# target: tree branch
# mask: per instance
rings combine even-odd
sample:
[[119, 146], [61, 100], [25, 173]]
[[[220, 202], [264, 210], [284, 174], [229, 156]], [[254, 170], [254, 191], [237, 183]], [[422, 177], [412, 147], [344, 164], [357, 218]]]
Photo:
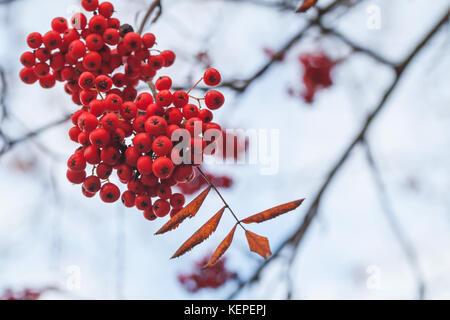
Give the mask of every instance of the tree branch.
[[385, 106], [388, 100], [394, 91], [408, 66], [421, 50], [449, 19], [449, 10], [445, 14], [417, 45], [398, 67], [395, 66], [396, 76], [392, 84], [387, 90], [376, 107], [368, 116], [362, 127], [355, 137], [332, 168], [319, 189], [301, 224], [298, 229], [285, 240], [281, 244], [274, 252], [272, 256], [261, 264], [247, 281], [241, 283], [237, 289], [230, 295], [230, 299], [234, 298], [246, 286], [258, 280], [265, 267], [276, 258], [285, 247], [290, 246], [297, 249], [300, 244], [314, 219], [317, 215], [319, 206], [323, 196], [333, 180], [336, 174], [342, 167], [355, 147], [363, 140], [374, 119], [378, 116]]

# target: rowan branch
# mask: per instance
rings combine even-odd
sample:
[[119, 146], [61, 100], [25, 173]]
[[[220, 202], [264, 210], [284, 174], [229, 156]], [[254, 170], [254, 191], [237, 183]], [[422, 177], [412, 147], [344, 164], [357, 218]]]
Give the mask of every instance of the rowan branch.
[[162, 13], [162, 9], [161, 0], [154, 0], [150, 5], [142, 21], [138, 30], [138, 34], [142, 34], [143, 30], [144, 30], [145, 26], [153, 13], [156, 12], [155, 16], [154, 17], [151, 22], [151, 24], [155, 23], [158, 20]]

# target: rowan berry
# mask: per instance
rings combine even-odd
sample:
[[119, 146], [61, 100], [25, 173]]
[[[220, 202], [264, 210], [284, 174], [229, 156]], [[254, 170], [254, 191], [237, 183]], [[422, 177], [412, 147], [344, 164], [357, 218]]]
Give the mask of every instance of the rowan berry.
[[77, 143], [78, 143], [78, 136], [81, 132], [81, 130], [77, 127], [79, 126], [74, 126], [76, 127], [72, 127], [69, 131], [69, 136], [71, 140]]
[[98, 6], [98, 0], [82, 0], [81, 3], [82, 7], [87, 11], [93, 11], [97, 10]]
[[171, 206], [175, 209], [182, 209], [185, 203], [185, 197], [184, 195], [179, 193], [176, 193], [171, 196], [170, 201]]
[[98, 124], [98, 120], [95, 116], [90, 113], [87, 112], [83, 112], [78, 118], [78, 126], [82, 131], [89, 132], [95, 130]]
[[75, 153], [77, 154], [73, 154], [69, 159], [67, 163], [68, 168], [73, 171], [82, 171], [86, 169], [86, 162], [83, 155], [79, 153]]
[[199, 118], [196, 117], [188, 119], [185, 124], [185, 128], [192, 136], [197, 135], [202, 133], [203, 125], [203, 121]]
[[148, 60], [150, 66], [152, 66], [152, 68], [156, 70], [160, 70], [164, 65], [164, 59], [161, 55], [157, 55], [155, 56], [151, 56]]
[[121, 164], [117, 169], [117, 174], [119, 178], [122, 182], [126, 183], [130, 182], [133, 176], [133, 172], [134, 172], [132, 168], [126, 164]]
[[168, 136], [170, 140], [171, 139], [173, 134], [176, 130], [180, 129], [181, 128], [177, 125], [169, 125], [167, 128], [166, 132], [167, 138]]
[[155, 176], [162, 179], [166, 179], [166, 178], [170, 177], [173, 172], [174, 168], [174, 164], [173, 163], [169, 158], [165, 157], [158, 157], [153, 163], [152, 169]]
[[132, 147], [128, 147], [125, 152], [125, 163], [131, 167], [136, 167], [137, 165], [137, 161], [141, 155], [142, 154], [138, 149], [138, 148], [131, 146]]
[[143, 211], [144, 218], [150, 221], [155, 221], [157, 218], [158, 217], [154, 214], [153, 209], [153, 208], [149, 209]]
[[141, 38], [139, 34], [132, 32], [128, 32], [124, 37], [123, 41], [125, 48], [131, 52], [138, 51], [136, 50], [140, 49], [142, 43]]
[[55, 31], [48, 31], [43, 37], [43, 42], [46, 48], [50, 50], [56, 49], [57, 48], [61, 45], [62, 41], [61, 37], [59, 33]]
[[54, 18], [52, 21], [51, 26], [53, 30], [59, 33], [64, 33], [68, 28], [68, 23], [66, 19], [62, 17], [57, 17], [59, 18]]
[[197, 117], [199, 114], [199, 112], [198, 107], [192, 104], [188, 104], [184, 106], [182, 110], [183, 116], [187, 119], [189, 119]]
[[103, 40], [106, 44], [111, 45], [116, 45], [119, 43], [120, 37], [119, 32], [117, 29], [113, 28], [110, 28], [106, 29], [103, 35]]
[[152, 173], [152, 158], [149, 156], [143, 156], [139, 158], [137, 162], [137, 168], [139, 172], [143, 175], [148, 175]]
[[117, 201], [120, 197], [120, 192], [119, 188], [115, 185], [111, 183], [106, 183], [101, 189], [100, 194], [101, 200], [107, 203], [113, 203]]
[[172, 82], [171, 78], [167, 76], [162, 76], [164, 77], [160, 77], [155, 83], [155, 86], [158, 91], [169, 90], [170, 90], [172, 86]]
[[106, 110], [113, 111], [113, 112], [118, 111], [120, 111], [122, 106], [123, 101], [121, 97], [119, 95], [112, 93], [111, 93], [106, 96], [104, 101]]
[[172, 195], [172, 191], [170, 187], [166, 184], [162, 183], [158, 185], [156, 189], [157, 195], [160, 199], [164, 200], [168, 200], [170, 199]]
[[207, 93], [205, 97], [205, 103], [207, 107], [211, 110], [215, 110], [218, 109], [223, 106], [223, 105], [225, 101], [224, 96], [219, 92], [215, 90], [212, 90]]
[[86, 178], [86, 173], [84, 170], [80, 171], [75, 171], [68, 169], [70, 170], [67, 170], [66, 176], [69, 181], [70, 182], [74, 184], [82, 184]]
[[20, 74], [19, 75], [22, 81], [27, 84], [31, 84], [35, 83], [38, 79], [38, 78], [34, 70], [34, 68], [23, 68], [20, 72]]
[[89, 89], [93, 87], [95, 83], [95, 76], [90, 72], [83, 72], [80, 76], [78, 80], [78, 85], [83, 89]]
[[107, 114], [101, 118], [100, 122], [103, 128], [111, 132], [112, 131], [119, 127], [119, 121], [120, 123], [118, 116], [114, 113], [109, 113]]
[[94, 116], [98, 117], [104, 114], [105, 108], [104, 102], [100, 100], [94, 99], [89, 104], [89, 112], [93, 114]]
[[111, 166], [106, 164], [107, 163], [100, 163], [97, 167], [96, 169], [96, 173], [99, 178], [105, 180], [109, 178], [112, 173], [112, 168]]
[[144, 133], [145, 131], [145, 125], [147, 118], [147, 116], [145, 115], [138, 115], [133, 122], [133, 129], [138, 133]]
[[180, 125], [183, 120], [183, 115], [180, 109], [174, 107], [167, 110], [166, 111], [164, 117], [168, 125], [173, 125], [171, 124]]
[[150, 134], [156, 136], [161, 135], [165, 133], [167, 128], [167, 123], [165, 119], [159, 116], [150, 116], [145, 123], [145, 131]]
[[155, 38], [154, 34], [150, 33], [147, 33], [142, 36], [142, 42], [144, 46], [148, 49], [148, 48], [152, 48], [154, 46], [156, 38]]
[[[126, 120], [130, 120], [135, 118], [137, 114], [137, 108], [135, 103], [128, 101], [122, 104], [121, 112], [120, 113], [122, 117]], [[145, 124], [144, 127], [145, 129]]]
[[161, 56], [163, 57], [164, 61], [164, 65], [165, 67], [169, 67], [172, 66], [175, 61], [176, 57], [175, 53], [174, 52], [169, 50], [164, 50], [166, 51], [161, 52]]
[[153, 141], [152, 145], [152, 149], [154, 153], [155, 153], [159, 156], [164, 156], [169, 155], [173, 147], [172, 141], [167, 137], [165, 136], [159, 136]]
[[81, 132], [78, 137], [78, 143], [85, 147], [89, 145], [90, 144], [89, 137], [89, 133], [85, 132]]
[[180, 108], [184, 107], [189, 101], [189, 96], [186, 92], [182, 91], [177, 91], [173, 93], [173, 103], [175, 107]]
[[126, 208], [131, 208], [135, 206], [136, 195], [132, 192], [128, 190], [122, 194], [122, 202]]
[[115, 147], [109, 146], [110, 147], [106, 147], [101, 150], [101, 161], [109, 165], [113, 166], [117, 164], [120, 158], [120, 154], [118, 150]]
[[86, 47], [91, 51], [98, 51], [102, 49], [104, 45], [104, 42], [102, 36], [98, 35], [100, 34], [92, 33], [86, 37]]
[[151, 136], [147, 133], [140, 133], [135, 136], [133, 140], [133, 144], [137, 150], [141, 153], [148, 153], [151, 149], [152, 144], [152, 140]]
[[179, 213], [181, 209], [177, 209], [173, 208], [170, 213], [170, 218], [172, 218], [177, 214]]
[[48, 64], [44, 63], [39, 63], [35, 66], [34, 70], [37, 76], [40, 78], [44, 77], [48, 75], [50, 71], [50, 68]]
[[102, 128], [98, 128], [93, 131], [90, 134], [89, 138], [92, 145], [101, 148], [105, 147], [109, 145], [111, 139], [110, 134], [108, 131]]
[[203, 78], [206, 85], [211, 86], [217, 86], [221, 81], [221, 76], [219, 72], [215, 69], [213, 68], [209, 68], [204, 74]]
[[176, 180], [177, 181], [181, 183], [190, 181], [194, 175], [194, 172], [192, 166], [188, 165], [180, 165], [182, 166], [178, 166], [174, 172], [174, 177]]
[[95, 81], [95, 85], [98, 91], [102, 92], [106, 92], [110, 90], [112, 88], [113, 84], [113, 82], [111, 78], [105, 75], [100, 75], [96, 77]]
[[97, 92], [93, 90], [87, 89], [82, 89], [84, 90], [80, 91], [79, 96], [80, 100], [84, 106], [89, 105], [91, 101], [93, 101], [97, 96]]
[[136, 107], [140, 110], [146, 110], [147, 107], [154, 102], [152, 95], [148, 93], [141, 93], [136, 99], [135, 104], [136, 102]]
[[139, 210], [146, 210], [152, 207], [152, 203], [151, 198], [147, 195], [140, 195], [136, 197], [135, 202], [136, 208]]
[[90, 193], [97, 193], [101, 188], [101, 183], [100, 179], [96, 176], [91, 176], [86, 178], [83, 184], [84, 189]]
[[158, 217], [162, 218], [168, 215], [170, 211], [170, 205], [167, 201], [159, 199], [160, 200], [157, 200], [153, 206], [153, 213]]
[[98, 7], [99, 14], [100, 14], [106, 18], [110, 18], [113, 15], [114, 11], [114, 6], [109, 2], [104, 2], [98, 5]]
[[34, 66], [36, 61], [35, 54], [32, 52], [25, 52], [21, 55], [20, 60], [20, 62], [26, 67], [30, 67]]
[[101, 66], [102, 60], [101, 55], [97, 52], [94, 51], [87, 53], [83, 58], [82, 64], [85, 69], [89, 71], [94, 71], [98, 70]]
[[[63, 54], [59, 52], [55, 52], [57, 53], [52, 54], [50, 58], [50, 67], [55, 71], [59, 71], [63, 69], [65, 64], [65, 62]], [[62, 81], [62, 78], [59, 80]], [[60, 74], [59, 72], [58, 74]]]
[[163, 107], [166, 107], [173, 103], [173, 97], [172, 93], [168, 90], [164, 90], [162, 91], [161, 91], [157, 94], [156, 101], [157, 104]]
[[27, 43], [30, 48], [35, 49], [39, 48], [42, 44], [43, 43], [43, 39], [41, 34], [37, 32], [32, 32], [34, 33], [29, 34], [27, 38]]
[[87, 24], [87, 20], [86, 16], [82, 13], [75, 13], [71, 18], [71, 25], [77, 30], [84, 30]]
[[108, 27], [111, 28], [118, 29], [116, 30], [120, 29], [120, 20], [116, 18], [109, 18], [108, 21]]
[[158, 104], [153, 103], [149, 105], [148, 105], [146, 109], [146, 115], [149, 117], [154, 116], [158, 116], [162, 117], [164, 114], [164, 108], [158, 105]]
[[49, 74], [45, 76], [40, 78], [39, 81], [40, 84], [42, 88], [47, 89], [54, 87], [55, 83], [56, 83], [56, 79], [55, 75], [51, 74]]
[[159, 179], [157, 177], [152, 174], [148, 174], [150, 175], [143, 175], [141, 176], [141, 180], [142, 184], [149, 187], [153, 187], [157, 186], [159, 182], [158, 183]]
[[100, 163], [101, 161], [100, 154], [100, 150], [98, 147], [91, 145], [89, 146], [87, 146], [83, 153], [85, 158], [86, 162], [92, 165], [96, 165]]

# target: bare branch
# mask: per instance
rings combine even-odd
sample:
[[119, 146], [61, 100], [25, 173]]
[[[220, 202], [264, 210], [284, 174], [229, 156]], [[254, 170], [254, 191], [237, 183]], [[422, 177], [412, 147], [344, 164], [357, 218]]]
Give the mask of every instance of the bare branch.
[[162, 13], [162, 9], [161, 0], [154, 0], [149, 7], [142, 21], [138, 30], [138, 34], [142, 34], [146, 24], [150, 18], [153, 12], [156, 12], [156, 14], [152, 20], [151, 22], [152, 24], [156, 22], [158, 20]]

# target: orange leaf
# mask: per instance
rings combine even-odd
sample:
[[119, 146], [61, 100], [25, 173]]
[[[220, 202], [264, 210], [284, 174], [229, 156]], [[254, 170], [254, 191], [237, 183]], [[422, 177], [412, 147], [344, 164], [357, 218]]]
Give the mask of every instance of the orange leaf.
[[297, 13], [301, 13], [305, 12], [315, 5], [316, 4], [318, 0], [304, 0], [302, 4], [296, 11]]
[[211, 257], [211, 258], [207, 265], [206, 265], [202, 268], [207, 268], [211, 267], [220, 259], [230, 246], [233, 240], [235, 231], [237, 226], [237, 223], [227, 236], [220, 244]]
[[210, 191], [212, 187], [209, 187], [202, 192], [202, 193], [186, 206], [182, 209], [174, 216], [163, 226], [154, 234], [158, 235], [163, 234], [167, 232], [175, 229], [187, 218], [191, 218], [195, 216], [199, 210]]
[[246, 224], [255, 223], [260, 223], [277, 217], [278, 216], [291, 211], [295, 209], [301, 205], [305, 199], [300, 199], [302, 200], [299, 200], [284, 204], [267, 210], [251, 216], [241, 221], [242, 222]]
[[184, 254], [189, 251], [194, 247], [207, 239], [211, 234], [215, 232], [221, 219], [226, 207], [224, 207], [216, 214], [198, 230], [182, 245], [172, 257], [171, 259], [176, 258]]
[[246, 235], [248, 242], [250, 250], [260, 255], [264, 258], [267, 259], [272, 254], [270, 248], [268, 239], [265, 237], [260, 236], [247, 230], [246, 231]]

